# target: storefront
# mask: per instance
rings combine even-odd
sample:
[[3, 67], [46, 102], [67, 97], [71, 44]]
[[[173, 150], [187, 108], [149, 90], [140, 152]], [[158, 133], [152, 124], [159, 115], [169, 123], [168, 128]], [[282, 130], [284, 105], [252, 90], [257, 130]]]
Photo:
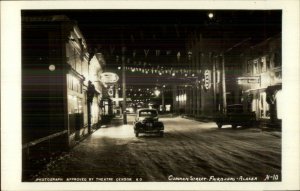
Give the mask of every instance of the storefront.
[[269, 86], [266, 90], [266, 100], [269, 105], [270, 111], [270, 122], [267, 124], [271, 127], [281, 127], [282, 117], [282, 105], [283, 101], [282, 94], [282, 84], [275, 84], [277, 85]]
[[67, 75], [67, 94], [68, 100], [67, 98], [68, 112], [68, 124], [69, 144], [71, 145], [75, 144], [76, 141], [80, 140], [81, 136], [88, 133], [87, 127], [85, 124], [84, 115], [85, 111], [84, 109], [86, 106], [85, 96], [83, 90], [83, 81], [86, 79], [76, 71], [73, 69], [71, 67]]

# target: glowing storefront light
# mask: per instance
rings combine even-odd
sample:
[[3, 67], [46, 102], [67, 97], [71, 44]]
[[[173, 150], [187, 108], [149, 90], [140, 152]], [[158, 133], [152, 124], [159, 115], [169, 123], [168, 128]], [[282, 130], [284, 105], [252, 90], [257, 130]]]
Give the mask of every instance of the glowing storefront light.
[[177, 96], [176, 97], [176, 101], [182, 102], [186, 101], [187, 97], [186, 98], [186, 94], [181, 94]]
[[68, 113], [70, 114], [81, 113], [83, 112], [82, 109], [83, 108], [82, 103], [82, 98], [78, 97], [74, 95], [70, 95], [69, 93], [68, 97], [69, 101], [68, 99]]
[[280, 91], [282, 90], [278, 91], [276, 95], [277, 107], [277, 117], [278, 119], [282, 119], [282, 105], [283, 104], [282, 100], [283, 102], [282, 98], [283, 100], [282, 95], [282, 91]]

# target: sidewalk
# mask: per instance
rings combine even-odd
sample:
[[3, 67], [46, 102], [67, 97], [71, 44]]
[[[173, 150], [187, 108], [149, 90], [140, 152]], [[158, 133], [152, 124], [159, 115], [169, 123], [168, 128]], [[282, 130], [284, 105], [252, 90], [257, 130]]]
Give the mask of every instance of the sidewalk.
[[[271, 133], [278, 137], [281, 137], [281, 133], [282, 129], [278, 127], [270, 127], [264, 122], [259, 122], [258, 120], [258, 124], [252, 127], [258, 128], [262, 131], [266, 131]], [[206, 123], [213, 122], [215, 121], [210, 117], [198, 117], [200, 118], [184, 115], [177, 115], [183, 118], [197, 121]]]

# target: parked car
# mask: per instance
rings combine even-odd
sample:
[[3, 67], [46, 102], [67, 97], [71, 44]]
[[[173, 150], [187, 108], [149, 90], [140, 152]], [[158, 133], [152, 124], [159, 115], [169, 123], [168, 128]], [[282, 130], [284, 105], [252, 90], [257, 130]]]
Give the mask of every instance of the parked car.
[[143, 109], [138, 109], [134, 123], [133, 122], [135, 136], [138, 137], [140, 133], [155, 133], [159, 135], [159, 136], [163, 136], [164, 134], [164, 126], [162, 122], [158, 120], [158, 111], [155, 109], [141, 108]]
[[236, 128], [238, 126], [244, 126], [248, 127], [254, 125], [256, 121], [256, 119], [255, 112], [247, 112], [243, 111], [243, 105], [241, 104], [234, 104], [232, 105], [228, 105], [227, 108], [227, 114], [218, 114], [215, 119], [216, 125], [217, 123], [218, 128], [220, 128], [224, 125], [232, 125], [232, 128]]

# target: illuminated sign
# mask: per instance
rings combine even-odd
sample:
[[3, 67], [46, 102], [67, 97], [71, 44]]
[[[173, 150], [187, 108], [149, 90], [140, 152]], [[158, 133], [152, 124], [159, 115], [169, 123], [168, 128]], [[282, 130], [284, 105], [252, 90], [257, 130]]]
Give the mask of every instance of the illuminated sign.
[[[112, 101], [117, 101], [115, 102], [119, 101], [123, 101], [123, 98], [111, 98]], [[130, 98], [126, 98], [126, 102], [127, 100], [128, 102], [133, 100]]]
[[109, 89], [108, 92], [109, 96], [113, 96], [114, 91], [112, 90], [114, 89]]
[[210, 70], [205, 70], [204, 75], [204, 86], [206, 90], [210, 89], [211, 85], [211, 74]]
[[260, 83], [260, 76], [251, 76], [249, 77], [238, 77], [237, 80], [238, 84], [253, 84]]
[[105, 73], [100, 74], [100, 81], [106, 84], [115, 83], [119, 80], [119, 76], [117, 74], [109, 72], [105, 72]]

